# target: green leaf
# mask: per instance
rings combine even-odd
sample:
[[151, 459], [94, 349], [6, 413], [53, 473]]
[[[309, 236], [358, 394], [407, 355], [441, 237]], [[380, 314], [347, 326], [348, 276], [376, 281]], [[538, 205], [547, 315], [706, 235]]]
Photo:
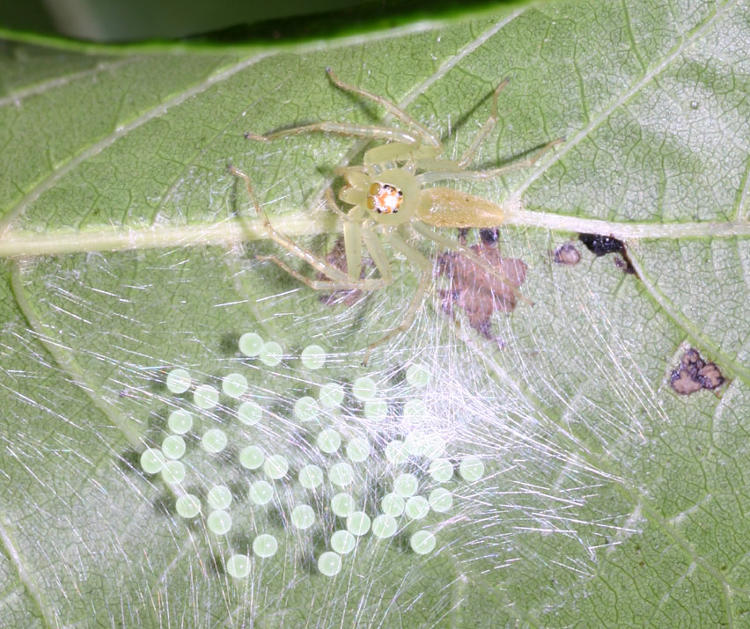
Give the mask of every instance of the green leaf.
[[[564, 3], [560, 2], [325, 42], [275, 48], [65, 49], [6, 41], [1, 50], [0, 143], [6, 157], [0, 182], [2, 273], [0, 529], [3, 626], [493, 626], [706, 626], [746, 624], [750, 608], [747, 560], [750, 274], [748, 203], [750, 16], [744, 3]], [[446, 279], [436, 278], [410, 329], [375, 349], [368, 368], [361, 365], [366, 348], [401, 321], [417, 285], [418, 268], [389, 250], [395, 282], [351, 305], [331, 304], [259, 255], [278, 255], [312, 278], [313, 272], [267, 237], [240, 180], [226, 171], [229, 162], [247, 173], [275, 228], [323, 257], [340, 230], [323, 197], [339, 166], [361, 163], [362, 141], [346, 136], [298, 135], [261, 143], [242, 136], [320, 120], [382, 124], [383, 108], [334, 87], [323, 72], [329, 65], [345, 81], [392, 100], [443, 138], [446, 157], [457, 158], [471, 143], [490, 113], [492, 92], [505, 76], [512, 79], [499, 98], [499, 123], [475, 156], [480, 170], [524, 156], [554, 139], [565, 139], [537, 165], [488, 181], [454, 185], [506, 208], [499, 249], [529, 265], [522, 291], [530, 302], [491, 317], [496, 343], [475, 332], [459, 306], [454, 319], [443, 312]], [[344, 522], [329, 505], [335, 486], [306, 491], [296, 480], [303, 465], [344, 463], [347, 440], [365, 435], [373, 448], [365, 463], [352, 462], [355, 505], [374, 517], [399, 472], [415, 473], [424, 496], [436, 485], [419, 455], [400, 465], [386, 458], [386, 443], [407, 435], [415, 447], [439, 434], [455, 467], [452, 508], [413, 522], [403, 516], [395, 538], [360, 537], [335, 577], [321, 575], [316, 562]], [[163, 442], [171, 410], [191, 408], [196, 421], [186, 437], [185, 480], [177, 486], [142, 471], [140, 453]], [[575, 243], [582, 256], [577, 265], [556, 264], [551, 253], [580, 231], [624, 239], [634, 275]], [[250, 444], [285, 457], [290, 466], [265, 507], [253, 503], [249, 484], [267, 476], [241, 466], [240, 452]], [[194, 406], [196, 386], [220, 387], [229, 372], [245, 376], [250, 397], [265, 410], [258, 425], [237, 421], [238, 400], [222, 392], [218, 405], [202, 411]], [[727, 380], [720, 388], [679, 396], [669, 384], [691, 346]], [[343, 410], [320, 412], [319, 423], [300, 421], [293, 406], [328, 383], [344, 384]], [[217, 482], [230, 487], [232, 527], [227, 536], [212, 533], [206, 492]], [[252, 544], [261, 533], [274, 535], [280, 547], [272, 558], [253, 557], [248, 577], [232, 578], [226, 564], [233, 553], [253, 555]], [[285, 359], [276, 366], [238, 352], [238, 337], [248, 331], [282, 344]], [[352, 382], [369, 374], [387, 405], [384, 418], [353, 395]], [[165, 377], [176, 367], [189, 369], [194, 387], [182, 395], [169, 392]], [[201, 434], [215, 427], [225, 431], [229, 444], [218, 456], [201, 448]], [[328, 361], [320, 371], [306, 368], [299, 355], [311, 342], [326, 349]], [[317, 434], [328, 424], [345, 438], [333, 455], [320, 451]], [[478, 481], [461, 479], [457, 467], [468, 455], [480, 457], [485, 469]], [[180, 518], [175, 501], [186, 492], [201, 498], [201, 516]], [[436, 549], [422, 556], [409, 545], [418, 528], [435, 534]], [[292, 507], [310, 504], [317, 520], [311, 529], [294, 528]], [[413, 363], [429, 369], [430, 385], [418, 389], [404, 377]], [[411, 243], [433, 260], [441, 247], [417, 237]]]

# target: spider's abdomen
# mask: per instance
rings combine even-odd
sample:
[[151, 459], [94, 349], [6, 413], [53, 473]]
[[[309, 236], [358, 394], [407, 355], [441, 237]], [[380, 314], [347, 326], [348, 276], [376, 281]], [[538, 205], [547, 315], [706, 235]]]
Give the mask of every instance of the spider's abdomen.
[[373, 182], [369, 187], [367, 199], [367, 208], [381, 214], [393, 214], [397, 213], [403, 201], [403, 191], [388, 183]]

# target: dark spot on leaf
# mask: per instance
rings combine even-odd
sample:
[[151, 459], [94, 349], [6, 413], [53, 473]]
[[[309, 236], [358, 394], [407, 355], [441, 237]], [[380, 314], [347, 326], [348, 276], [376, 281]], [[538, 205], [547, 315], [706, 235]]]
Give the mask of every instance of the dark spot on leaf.
[[588, 249], [598, 257], [612, 253], [616, 253], [621, 255], [621, 259], [617, 258], [615, 263], [618, 267], [623, 269], [624, 272], [635, 275], [636, 271], [629, 258], [627, 252], [625, 245], [622, 241], [612, 236], [606, 236], [598, 234], [581, 233], [578, 238]]
[[494, 245], [497, 243], [499, 236], [499, 232], [498, 228], [487, 228], [483, 229], [480, 229], [479, 234], [483, 245], [488, 246]]
[[623, 242], [611, 236], [606, 236], [595, 234], [580, 233], [578, 238], [589, 250], [597, 256], [602, 256], [611, 253], [618, 253], [624, 250], [624, 246]]
[[222, 354], [226, 356], [232, 355], [236, 352], [238, 345], [240, 334], [236, 332], [229, 332], [221, 335], [219, 342], [219, 348]]
[[714, 363], [705, 361], [696, 349], [690, 348], [683, 354], [679, 366], [670, 375], [670, 384], [674, 391], [681, 395], [689, 395], [702, 389], [714, 390], [722, 385], [725, 380], [718, 366]]
[[571, 266], [576, 265], [580, 261], [581, 255], [577, 248], [571, 243], [565, 243], [557, 248], [554, 252], [553, 257], [554, 262], [558, 264]]

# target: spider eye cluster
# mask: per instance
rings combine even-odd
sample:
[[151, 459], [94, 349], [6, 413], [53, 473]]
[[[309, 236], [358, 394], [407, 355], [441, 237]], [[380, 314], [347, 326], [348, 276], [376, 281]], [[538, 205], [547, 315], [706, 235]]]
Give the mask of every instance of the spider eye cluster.
[[373, 182], [368, 189], [367, 204], [368, 209], [372, 210], [380, 214], [393, 214], [397, 213], [403, 201], [403, 191], [391, 184], [378, 182]]

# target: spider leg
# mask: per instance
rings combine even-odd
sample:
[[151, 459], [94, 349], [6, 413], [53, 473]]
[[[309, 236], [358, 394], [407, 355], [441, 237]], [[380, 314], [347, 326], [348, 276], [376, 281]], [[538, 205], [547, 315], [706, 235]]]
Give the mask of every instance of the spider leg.
[[423, 303], [425, 294], [432, 276], [432, 264], [420, 253], [415, 249], [407, 244], [403, 239], [394, 232], [384, 232], [384, 236], [396, 250], [403, 254], [410, 262], [421, 269], [421, 273], [418, 286], [400, 323], [379, 339], [368, 346], [362, 365], [367, 365], [372, 352], [375, 348], [385, 342], [409, 328], [413, 322], [417, 312]]
[[377, 235], [367, 227], [363, 227], [361, 234], [364, 244], [381, 276], [386, 284], [390, 284], [393, 280], [387, 255], [385, 252]]
[[348, 275], [350, 280], [354, 281], [358, 279], [362, 269], [362, 243], [370, 255], [380, 275], [380, 281], [385, 285], [392, 283], [392, 276], [387, 256], [381, 245], [378, 236], [374, 233], [359, 220], [342, 211], [338, 206], [330, 188], [326, 191], [326, 198], [330, 208], [342, 218]]
[[320, 122], [283, 129], [265, 134], [255, 134], [251, 132], [245, 132], [244, 137], [250, 140], [267, 142], [279, 137], [317, 132], [384, 140], [388, 142], [401, 142], [409, 144], [419, 144], [421, 140], [418, 135], [399, 128], [376, 125], [360, 125], [352, 123], [343, 123], [328, 121]]
[[356, 281], [322, 280], [313, 280], [304, 276], [277, 257], [272, 255], [266, 256], [257, 256], [257, 260], [269, 261], [275, 264], [287, 273], [312, 289], [318, 291], [327, 291], [350, 290], [356, 289], [366, 291], [381, 289], [384, 285], [381, 279], [360, 279]]
[[523, 160], [508, 164], [498, 168], [480, 171], [465, 171], [452, 176], [451, 178], [472, 179], [490, 179], [505, 173], [530, 167], [534, 165], [538, 160], [555, 146], [563, 142], [565, 138], [558, 138], [549, 142], [535, 152], [529, 157]]
[[358, 87], [346, 83], [340, 80], [334, 73], [329, 66], [326, 71], [330, 79], [336, 86], [345, 91], [348, 91], [368, 99], [378, 104], [391, 114], [413, 129], [417, 131], [423, 142], [438, 149], [441, 145], [439, 139], [434, 136], [431, 132], [419, 123], [402, 109], [388, 100], [380, 96]]
[[334, 196], [332, 190], [329, 186], [325, 192], [325, 196], [328, 207], [330, 209], [335, 213], [343, 220], [347, 220], [347, 214], [339, 208]]
[[294, 277], [316, 290], [329, 289], [335, 290], [357, 288], [364, 290], [374, 290], [380, 288], [386, 284], [382, 279], [370, 280], [362, 280], [358, 277], [353, 282], [347, 274], [301, 247], [289, 238], [276, 230], [272, 225], [267, 215], [262, 209], [256, 198], [248, 175], [234, 167], [230, 167], [230, 172], [244, 181], [249, 196], [257, 213], [263, 221], [265, 231], [272, 240], [295, 256], [299, 258], [330, 279], [321, 281], [309, 280], [274, 256], [261, 257], [261, 259], [270, 260]]
[[345, 252], [346, 256], [347, 272], [349, 280], [354, 281], [359, 280], [362, 268], [362, 241], [361, 224], [352, 219], [343, 211], [339, 208], [332, 191], [330, 187], [326, 189], [325, 196], [328, 207], [338, 215], [342, 220]]
[[506, 87], [509, 82], [509, 78], [505, 78], [497, 87], [494, 91], [490, 115], [485, 123], [468, 148], [464, 153], [457, 163], [460, 168], [465, 168], [471, 161], [482, 142], [484, 141], [498, 122], [498, 111], [497, 106], [499, 93]]

